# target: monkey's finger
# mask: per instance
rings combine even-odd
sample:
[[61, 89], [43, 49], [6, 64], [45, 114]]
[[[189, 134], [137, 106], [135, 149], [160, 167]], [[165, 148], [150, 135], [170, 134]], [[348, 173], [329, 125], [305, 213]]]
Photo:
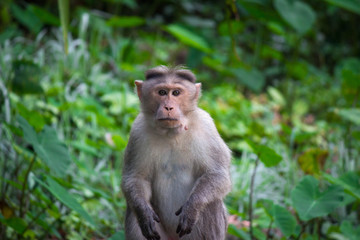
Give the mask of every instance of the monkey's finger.
[[154, 213], [153, 215], [153, 219], [157, 222], [159, 223], [160, 221], [160, 219], [157, 214]]
[[180, 224], [179, 224], [176, 231], [177, 234], [180, 232], [181, 228]]
[[156, 230], [155, 223], [153, 222], [151, 222], [149, 227], [150, 229], [150, 236], [151, 234], [154, 238], [159, 239], [160, 239], [160, 236]]
[[179, 208], [181, 209], [178, 209], [175, 213], [177, 217], [182, 211], [182, 207]]

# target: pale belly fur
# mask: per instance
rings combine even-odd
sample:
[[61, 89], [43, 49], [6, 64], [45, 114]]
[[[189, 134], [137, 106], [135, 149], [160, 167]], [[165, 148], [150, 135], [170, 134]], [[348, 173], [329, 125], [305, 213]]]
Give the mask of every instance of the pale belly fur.
[[163, 160], [157, 167], [161, 169], [153, 181], [153, 192], [152, 196], [157, 198], [155, 202], [160, 204], [154, 208], [156, 208], [165, 231], [169, 234], [171, 233], [175, 233], [179, 218], [175, 213], [187, 200], [195, 181], [193, 174], [192, 164], [188, 164], [187, 154], [177, 155], [179, 154], [172, 153], [168, 158]]

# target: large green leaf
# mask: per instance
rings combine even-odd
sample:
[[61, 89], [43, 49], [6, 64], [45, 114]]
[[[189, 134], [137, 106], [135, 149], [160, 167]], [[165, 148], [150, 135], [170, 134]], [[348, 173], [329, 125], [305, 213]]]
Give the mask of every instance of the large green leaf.
[[330, 213], [336, 209], [342, 202], [343, 198], [343, 188], [335, 185], [331, 185], [326, 191], [322, 192], [319, 191], [319, 185], [318, 181], [313, 177], [308, 175], [303, 178], [295, 188], [291, 191], [291, 197], [293, 204], [299, 215], [302, 220], [307, 221], [313, 218], [324, 216]]
[[32, 145], [37, 155], [56, 175], [60, 176], [64, 176], [69, 165], [71, 161], [69, 152], [67, 148], [58, 138], [55, 130], [47, 126], [38, 134], [35, 131], [31, 125], [22, 117], [18, 115], [17, 119], [22, 129], [24, 134], [24, 138], [27, 143]]
[[59, 176], [63, 176], [65, 173], [71, 161], [70, 155], [67, 148], [64, 143], [61, 142], [58, 138], [55, 129], [51, 128], [52, 127], [45, 126], [42, 132], [38, 133], [39, 145], [34, 146], [35, 149], [39, 157], [46, 162], [49, 167]]
[[21, 127], [23, 131], [23, 135], [25, 140], [28, 144], [35, 145], [39, 144], [37, 137], [37, 134], [33, 128], [22, 116], [18, 115], [17, 118], [18, 123], [19, 121], [20, 127]]
[[264, 145], [258, 145], [253, 142], [249, 140], [245, 141], [250, 145], [253, 150], [257, 155], [259, 158], [261, 162], [263, 162], [266, 167], [271, 167], [275, 166], [281, 162], [282, 158], [281, 156], [277, 154], [274, 150]]
[[167, 31], [175, 37], [180, 41], [187, 45], [195, 48], [207, 53], [211, 52], [211, 50], [208, 44], [203, 37], [202, 37], [196, 33], [189, 30], [177, 24], [170, 24], [165, 27], [166, 32]]
[[337, 6], [353, 12], [359, 14], [360, 14], [360, 0], [324, 0], [327, 1], [327, 2]]
[[285, 21], [297, 31], [302, 34], [306, 33], [312, 26], [315, 21], [316, 17], [315, 13], [309, 5], [301, 1], [293, 0], [295, 1], [285, 0], [275, 0], [274, 3], [276, 9]]
[[348, 240], [358, 240], [360, 235], [360, 227], [356, 226], [354, 227], [351, 223], [351, 222], [346, 220], [344, 221], [343, 221], [340, 227], [341, 232], [346, 236]]
[[275, 222], [276, 225], [286, 237], [290, 237], [295, 231], [296, 224], [296, 220], [295, 218], [288, 210], [281, 206], [277, 205], [273, 205], [273, 210]]
[[348, 172], [338, 178], [336, 178], [328, 174], [323, 173], [324, 178], [331, 183], [339, 185], [344, 188], [345, 191], [352, 196], [360, 200], [360, 174], [355, 172]]
[[37, 182], [43, 186], [47, 189], [60, 201], [64, 204], [71, 209], [75, 211], [84, 219], [88, 222], [95, 227], [96, 227], [94, 220], [92, 218], [84, 209], [79, 203], [67, 190], [54, 180], [52, 178], [48, 177], [47, 178], [47, 184], [37, 178], [35, 178]]
[[244, 85], [250, 89], [255, 92], [260, 92], [265, 84], [265, 78], [263, 74], [258, 70], [254, 68], [249, 70], [242, 68], [235, 68], [237, 69], [232, 69], [231, 71], [236, 78], [237, 79]]

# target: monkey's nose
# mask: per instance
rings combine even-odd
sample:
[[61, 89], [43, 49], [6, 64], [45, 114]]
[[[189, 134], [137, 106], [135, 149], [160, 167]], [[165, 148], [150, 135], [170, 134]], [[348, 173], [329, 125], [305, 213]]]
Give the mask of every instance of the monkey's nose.
[[165, 107], [167, 106], [163, 107], [168, 111], [170, 111], [174, 108], [172, 107]]

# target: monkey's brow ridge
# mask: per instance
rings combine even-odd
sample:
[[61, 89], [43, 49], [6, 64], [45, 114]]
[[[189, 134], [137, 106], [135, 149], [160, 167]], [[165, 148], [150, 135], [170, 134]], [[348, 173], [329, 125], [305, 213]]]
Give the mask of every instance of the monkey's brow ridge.
[[173, 75], [174, 76], [175, 74], [175, 76], [184, 80], [190, 81], [190, 82], [194, 83], [196, 82], [196, 78], [195, 77], [190, 71], [186, 70], [172, 70], [170, 69], [166, 72], [160, 70], [150, 69], [145, 74], [145, 80], [148, 80], [156, 78], [160, 78]]
[[193, 83], [195, 83], [195, 79], [193, 75], [189, 73], [185, 72], [177, 72], [175, 73], [177, 77], [187, 80]]
[[145, 78], [147, 80], [151, 79], [152, 78], [159, 78], [164, 76], [165, 74], [161, 72], [159, 72], [149, 71], [151, 72], [147, 72]]

